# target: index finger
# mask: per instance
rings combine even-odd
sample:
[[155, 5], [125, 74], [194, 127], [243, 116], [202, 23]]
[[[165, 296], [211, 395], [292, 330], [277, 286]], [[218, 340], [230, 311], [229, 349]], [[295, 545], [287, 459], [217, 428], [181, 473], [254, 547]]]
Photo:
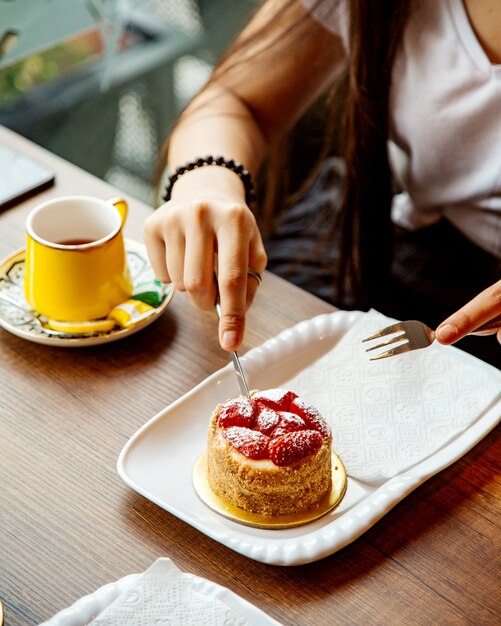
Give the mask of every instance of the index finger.
[[239, 238], [235, 240], [225, 240], [218, 243], [218, 279], [221, 313], [221, 319], [219, 325], [219, 335], [221, 346], [226, 350], [236, 350], [242, 342], [244, 335], [247, 293], [248, 245], [247, 238]]

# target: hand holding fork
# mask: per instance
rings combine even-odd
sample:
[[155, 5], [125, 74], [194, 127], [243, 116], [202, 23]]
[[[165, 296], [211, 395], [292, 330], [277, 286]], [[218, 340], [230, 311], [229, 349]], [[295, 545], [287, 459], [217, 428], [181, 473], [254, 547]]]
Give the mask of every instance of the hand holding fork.
[[361, 341], [365, 342], [388, 336], [389, 338], [368, 348], [367, 352], [373, 350], [394, 344], [400, 344], [370, 359], [376, 360], [392, 356], [413, 350], [428, 347], [435, 339], [444, 344], [451, 344], [467, 335], [486, 335], [498, 332], [498, 340], [501, 344], [501, 293], [501, 280], [482, 292], [458, 311], [441, 323], [435, 331], [421, 322], [414, 320], [399, 322], [378, 331]]

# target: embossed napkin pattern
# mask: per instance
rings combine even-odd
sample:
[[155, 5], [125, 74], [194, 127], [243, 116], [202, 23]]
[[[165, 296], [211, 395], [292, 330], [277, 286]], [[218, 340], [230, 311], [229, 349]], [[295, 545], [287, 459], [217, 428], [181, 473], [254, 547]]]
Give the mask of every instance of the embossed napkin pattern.
[[[478, 419], [501, 394], [501, 373], [454, 347], [446, 347], [435, 343], [428, 348], [377, 361], [370, 361], [363, 338], [396, 321], [373, 310], [361, 317], [332, 350], [288, 382], [286, 386], [316, 406], [333, 428], [333, 447], [342, 459], [350, 476], [366, 482], [377, 483], [396, 475], [428, 457], [465, 430]], [[494, 338], [483, 338], [488, 342]]]
[[99, 616], [91, 622], [92, 626], [187, 626], [244, 626], [248, 623], [225, 604], [216, 598], [211, 598], [193, 589], [193, 584], [169, 559], [160, 558], [141, 576], [137, 579]]

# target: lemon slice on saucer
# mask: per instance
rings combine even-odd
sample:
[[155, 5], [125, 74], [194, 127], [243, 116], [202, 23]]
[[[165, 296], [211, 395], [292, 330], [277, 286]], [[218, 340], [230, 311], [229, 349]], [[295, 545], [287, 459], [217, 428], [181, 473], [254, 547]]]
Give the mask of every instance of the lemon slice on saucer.
[[47, 325], [50, 329], [71, 334], [73, 333], [78, 334], [107, 332], [112, 330], [115, 326], [115, 321], [110, 319], [104, 319], [100, 320], [75, 322], [65, 322], [53, 320], [48, 320]]

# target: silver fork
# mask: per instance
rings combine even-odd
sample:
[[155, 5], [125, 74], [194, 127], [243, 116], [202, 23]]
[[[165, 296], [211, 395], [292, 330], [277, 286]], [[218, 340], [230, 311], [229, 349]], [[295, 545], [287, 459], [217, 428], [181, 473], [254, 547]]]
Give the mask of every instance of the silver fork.
[[[366, 342], [391, 335], [388, 339], [366, 349], [367, 352], [385, 347], [394, 344], [400, 344], [395, 347], [390, 349], [371, 358], [370, 360], [377, 360], [389, 357], [413, 350], [425, 348], [432, 344], [435, 339], [435, 332], [422, 322], [415, 320], [410, 320], [396, 323], [382, 329], [363, 339], [362, 342]], [[473, 332], [468, 334], [475, 335], [485, 335], [490, 334], [501, 327], [501, 315], [484, 324]]]

